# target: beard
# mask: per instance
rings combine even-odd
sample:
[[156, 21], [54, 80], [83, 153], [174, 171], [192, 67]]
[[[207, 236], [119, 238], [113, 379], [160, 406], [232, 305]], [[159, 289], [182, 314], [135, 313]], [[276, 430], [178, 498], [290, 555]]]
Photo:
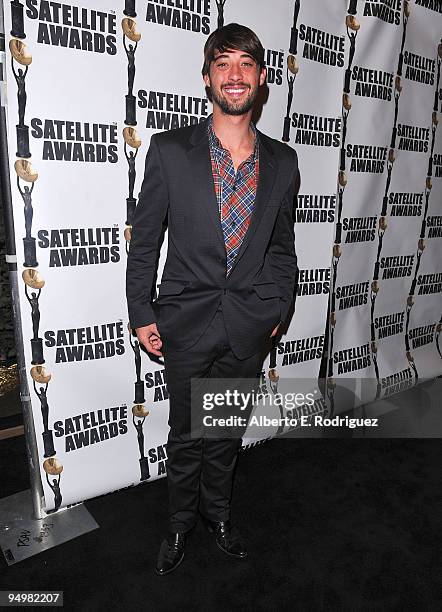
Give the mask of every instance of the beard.
[[242, 85], [249, 89], [250, 93], [244, 101], [231, 102], [219, 92], [212, 88], [210, 90], [213, 99], [225, 114], [233, 116], [239, 116], [247, 113], [252, 109], [258, 93], [258, 88], [251, 90], [250, 86], [240, 83], [235, 85]]

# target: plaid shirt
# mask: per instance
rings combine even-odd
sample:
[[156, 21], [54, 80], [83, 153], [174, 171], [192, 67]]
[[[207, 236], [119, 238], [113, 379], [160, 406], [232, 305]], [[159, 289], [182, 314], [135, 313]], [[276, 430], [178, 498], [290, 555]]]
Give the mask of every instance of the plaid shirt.
[[230, 273], [236, 256], [240, 248], [249, 225], [255, 199], [259, 175], [259, 142], [255, 125], [250, 124], [255, 135], [255, 145], [253, 153], [238, 167], [236, 174], [230, 152], [223, 148], [213, 129], [213, 118], [210, 116], [208, 123], [208, 134], [213, 177], [218, 206], [227, 255], [227, 265], [226, 276]]

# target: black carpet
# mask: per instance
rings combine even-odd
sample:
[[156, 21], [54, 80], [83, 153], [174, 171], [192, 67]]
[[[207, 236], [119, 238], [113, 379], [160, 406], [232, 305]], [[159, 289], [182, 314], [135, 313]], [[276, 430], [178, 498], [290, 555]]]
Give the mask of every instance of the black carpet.
[[[241, 454], [235, 484], [233, 515], [249, 544], [249, 558], [243, 561], [231, 560], [223, 554], [199, 524], [192, 534], [183, 564], [174, 574], [159, 578], [152, 572], [165, 523], [166, 505], [166, 481], [162, 480], [88, 501], [86, 505], [101, 528], [9, 568], [3, 560], [0, 589], [63, 589], [66, 610], [206, 611], [343, 610], [440, 610], [442, 598], [442, 537], [441, 470], [442, 446], [439, 440], [347, 440], [343, 439], [272, 441]], [[23, 438], [1, 441], [2, 497], [28, 488]]]

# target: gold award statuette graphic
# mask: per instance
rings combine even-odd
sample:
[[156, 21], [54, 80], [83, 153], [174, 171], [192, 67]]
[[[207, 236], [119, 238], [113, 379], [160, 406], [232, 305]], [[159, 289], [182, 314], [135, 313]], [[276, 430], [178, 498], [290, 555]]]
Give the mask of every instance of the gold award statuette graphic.
[[329, 401], [330, 418], [334, 415], [334, 407], [335, 405], [334, 398], [336, 387], [336, 383], [332, 373], [332, 365], [330, 364], [331, 360], [329, 360], [328, 374], [326, 382], [326, 394]]
[[390, 148], [388, 156], [388, 160], [389, 164], [394, 164], [395, 160], [395, 150]]
[[294, 83], [297, 75], [299, 71], [299, 66], [296, 57], [293, 55], [288, 55], [287, 60], [287, 70], [286, 75], [288, 87], [288, 94], [286, 111], [286, 115], [284, 119], [282, 142], [290, 142], [291, 111], [293, 100], [293, 95]]
[[126, 199], [127, 208], [126, 215], [126, 226], [132, 227], [133, 216], [136, 208], [137, 201], [134, 195], [134, 189], [136, 177], [136, 158], [142, 142], [135, 128], [126, 126], [123, 130], [124, 147], [124, 151], [128, 166], [128, 196]]
[[349, 40], [350, 44], [349, 58], [347, 67], [345, 73], [344, 88], [344, 92], [348, 94], [350, 93], [351, 70], [355, 53], [356, 45], [356, 40], [357, 34], [360, 28], [360, 24], [356, 18], [354, 14], [350, 14], [346, 16], [345, 25], [346, 23], [347, 36]]
[[272, 383], [277, 383], [279, 380], [279, 376], [276, 368], [270, 368], [268, 374], [269, 378]]
[[130, 127], [125, 127], [123, 130], [123, 137], [126, 144], [131, 147], [137, 149], [141, 146], [142, 142], [137, 132], [134, 128]]
[[342, 250], [340, 244], [335, 244], [333, 247], [333, 258], [338, 259], [340, 258], [342, 254]]
[[360, 30], [360, 24], [354, 15], [347, 15], [346, 20], [346, 27], [356, 32]]
[[43, 366], [37, 365], [32, 367], [30, 371], [30, 374], [34, 382], [41, 384], [48, 384], [53, 376], [45, 371], [47, 370]]
[[226, 1], [227, 0], [215, 0], [217, 9], [217, 29], [223, 28], [224, 24], [224, 8]]
[[406, 312], [405, 335], [404, 339], [405, 343], [405, 347], [406, 353], [410, 352], [409, 330], [409, 326], [411, 311], [414, 304], [414, 295], [413, 290], [414, 292], [413, 286], [410, 291], [411, 291], [410, 295], [407, 297], [406, 308]]
[[[25, 43], [17, 39], [11, 39], [9, 43], [9, 47], [11, 54], [11, 67], [17, 86], [18, 125], [16, 125], [17, 145], [17, 157], [26, 158], [31, 157], [29, 146], [29, 127], [25, 123], [25, 115], [27, 99], [26, 88], [26, 78], [29, 67], [32, 62], [32, 56], [29, 52]], [[16, 68], [15, 63], [21, 66]]]
[[38, 172], [35, 170], [30, 161], [23, 159], [19, 159], [15, 161], [14, 167], [16, 172], [19, 177], [26, 182], [34, 183], [38, 178]]
[[408, 349], [406, 352], [406, 357], [411, 368], [413, 370], [415, 378], [415, 379], [416, 384], [419, 378], [419, 377], [417, 369], [414, 358], [414, 357]]
[[63, 471], [63, 466], [56, 457], [46, 458], [43, 464], [43, 468], [46, 474], [46, 479], [49, 486], [53, 492], [54, 496], [54, 509], [46, 512], [49, 513], [56, 512], [60, 508], [62, 501], [62, 497], [60, 488], [60, 484], [61, 474]]
[[149, 410], [143, 405], [134, 405], [132, 409], [132, 412], [134, 416], [140, 418], [144, 418], [148, 416], [149, 414]]
[[134, 19], [125, 17], [122, 21], [122, 26], [123, 32], [126, 37], [133, 42], [137, 43], [141, 39], [141, 35], [138, 31], [136, 22]]
[[277, 355], [278, 339], [278, 335], [272, 338], [272, 345], [269, 358], [269, 369], [268, 374], [269, 382], [273, 392], [276, 393], [279, 379], [280, 378], [277, 369]]
[[[31, 313], [33, 332], [33, 337], [31, 340], [32, 362], [33, 365], [41, 365], [44, 363], [43, 350], [43, 340], [38, 336], [40, 320], [39, 300], [42, 288], [44, 287], [45, 282], [38, 271], [34, 269], [27, 269], [22, 272], [22, 277], [25, 284], [25, 293], [31, 308]], [[30, 292], [29, 288], [37, 290]]]
[[22, 276], [23, 280], [27, 286], [31, 287], [31, 288], [40, 290], [44, 287], [45, 283], [44, 279], [41, 276], [38, 270], [30, 269], [23, 271]]
[[343, 94], [342, 104], [344, 108], [346, 111], [350, 111], [352, 106], [350, 96], [346, 93]]
[[[53, 440], [53, 432], [49, 428], [49, 407], [47, 395], [48, 384], [51, 379], [51, 374], [48, 374], [43, 366], [33, 366], [30, 372], [33, 382], [34, 390], [40, 402], [43, 425], [43, 430], [42, 434], [44, 445], [44, 458], [53, 457], [56, 453]], [[43, 385], [37, 388], [37, 384]]]
[[142, 363], [141, 354], [141, 348], [138, 339], [134, 338], [134, 333], [128, 324], [129, 339], [132, 349], [134, 353], [135, 369], [136, 373], [135, 391], [134, 404], [138, 405], [142, 405], [145, 401], [144, 392], [144, 384], [141, 378], [141, 367]]
[[338, 241], [337, 243], [338, 237], [336, 237], [336, 241], [332, 249], [332, 259], [333, 275], [331, 295], [331, 310], [329, 320], [332, 327], [332, 333], [336, 324], [335, 303], [335, 289], [337, 273], [337, 269], [340, 258], [342, 254], [341, 244]]
[[431, 144], [430, 153], [428, 157], [428, 167], [427, 174], [430, 178], [433, 174], [433, 158], [436, 139], [436, 131], [439, 123], [437, 111], [438, 93], [439, 92], [440, 76], [441, 62], [439, 57], [438, 61], [436, 81], [434, 102], [431, 123]]
[[129, 126], [136, 126], [136, 99], [133, 93], [133, 88], [136, 68], [135, 67], [135, 54], [139, 40], [141, 39], [141, 35], [138, 31], [136, 21], [130, 17], [126, 17], [122, 20], [121, 24], [123, 32], [123, 45], [126, 53], [127, 59], [128, 87], [128, 92], [126, 96], [126, 114], [125, 123]]
[[[24, 266], [31, 268], [38, 267], [38, 262], [36, 256], [36, 239], [31, 234], [32, 230], [33, 212], [32, 194], [35, 186], [35, 183], [38, 178], [38, 174], [32, 165], [30, 161], [23, 159], [17, 159], [14, 166], [17, 176], [17, 187], [24, 203], [25, 235], [23, 239], [24, 249]], [[31, 184], [22, 186], [20, 179]]]
[[410, 8], [410, 4], [408, 0], [404, 0], [403, 7], [402, 23], [403, 25], [402, 39], [401, 44], [399, 56], [397, 72], [398, 75], [402, 76], [402, 72], [404, 55], [404, 49], [406, 34], [408, 20], [411, 13]]
[[14, 59], [20, 64], [24, 66], [29, 66], [32, 62], [32, 57], [28, 50], [27, 45], [23, 42], [15, 38], [10, 40], [9, 45], [10, 51]]
[[139, 461], [140, 467], [140, 481], [144, 481], [150, 479], [149, 463], [147, 458], [144, 453], [144, 433], [143, 428], [144, 422], [149, 413], [149, 412], [144, 405], [134, 405], [132, 409], [133, 419], [133, 424], [137, 432], [137, 437], [140, 455]]
[[126, 242], [126, 254], [128, 254], [130, 246], [130, 242], [132, 237], [132, 226], [126, 226], [124, 232], [124, 238]]

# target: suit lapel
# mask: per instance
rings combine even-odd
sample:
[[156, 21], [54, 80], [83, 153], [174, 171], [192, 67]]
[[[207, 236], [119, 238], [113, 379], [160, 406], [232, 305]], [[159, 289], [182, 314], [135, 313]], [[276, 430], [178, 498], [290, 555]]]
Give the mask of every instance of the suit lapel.
[[192, 182], [198, 194], [198, 199], [206, 212], [223, 248], [225, 254], [225, 244], [221, 224], [213, 178], [206, 122], [202, 122], [196, 128], [192, 135], [190, 143], [194, 145], [188, 152], [188, 156], [190, 161], [192, 177]]
[[270, 197], [277, 173], [277, 162], [269, 145], [265, 136], [260, 132], [258, 132], [260, 140], [259, 155], [259, 176], [257, 190], [253, 209], [249, 226], [243, 240], [242, 244], [233, 264], [230, 275], [247, 248], [257, 229], [262, 218], [267, 203]]

